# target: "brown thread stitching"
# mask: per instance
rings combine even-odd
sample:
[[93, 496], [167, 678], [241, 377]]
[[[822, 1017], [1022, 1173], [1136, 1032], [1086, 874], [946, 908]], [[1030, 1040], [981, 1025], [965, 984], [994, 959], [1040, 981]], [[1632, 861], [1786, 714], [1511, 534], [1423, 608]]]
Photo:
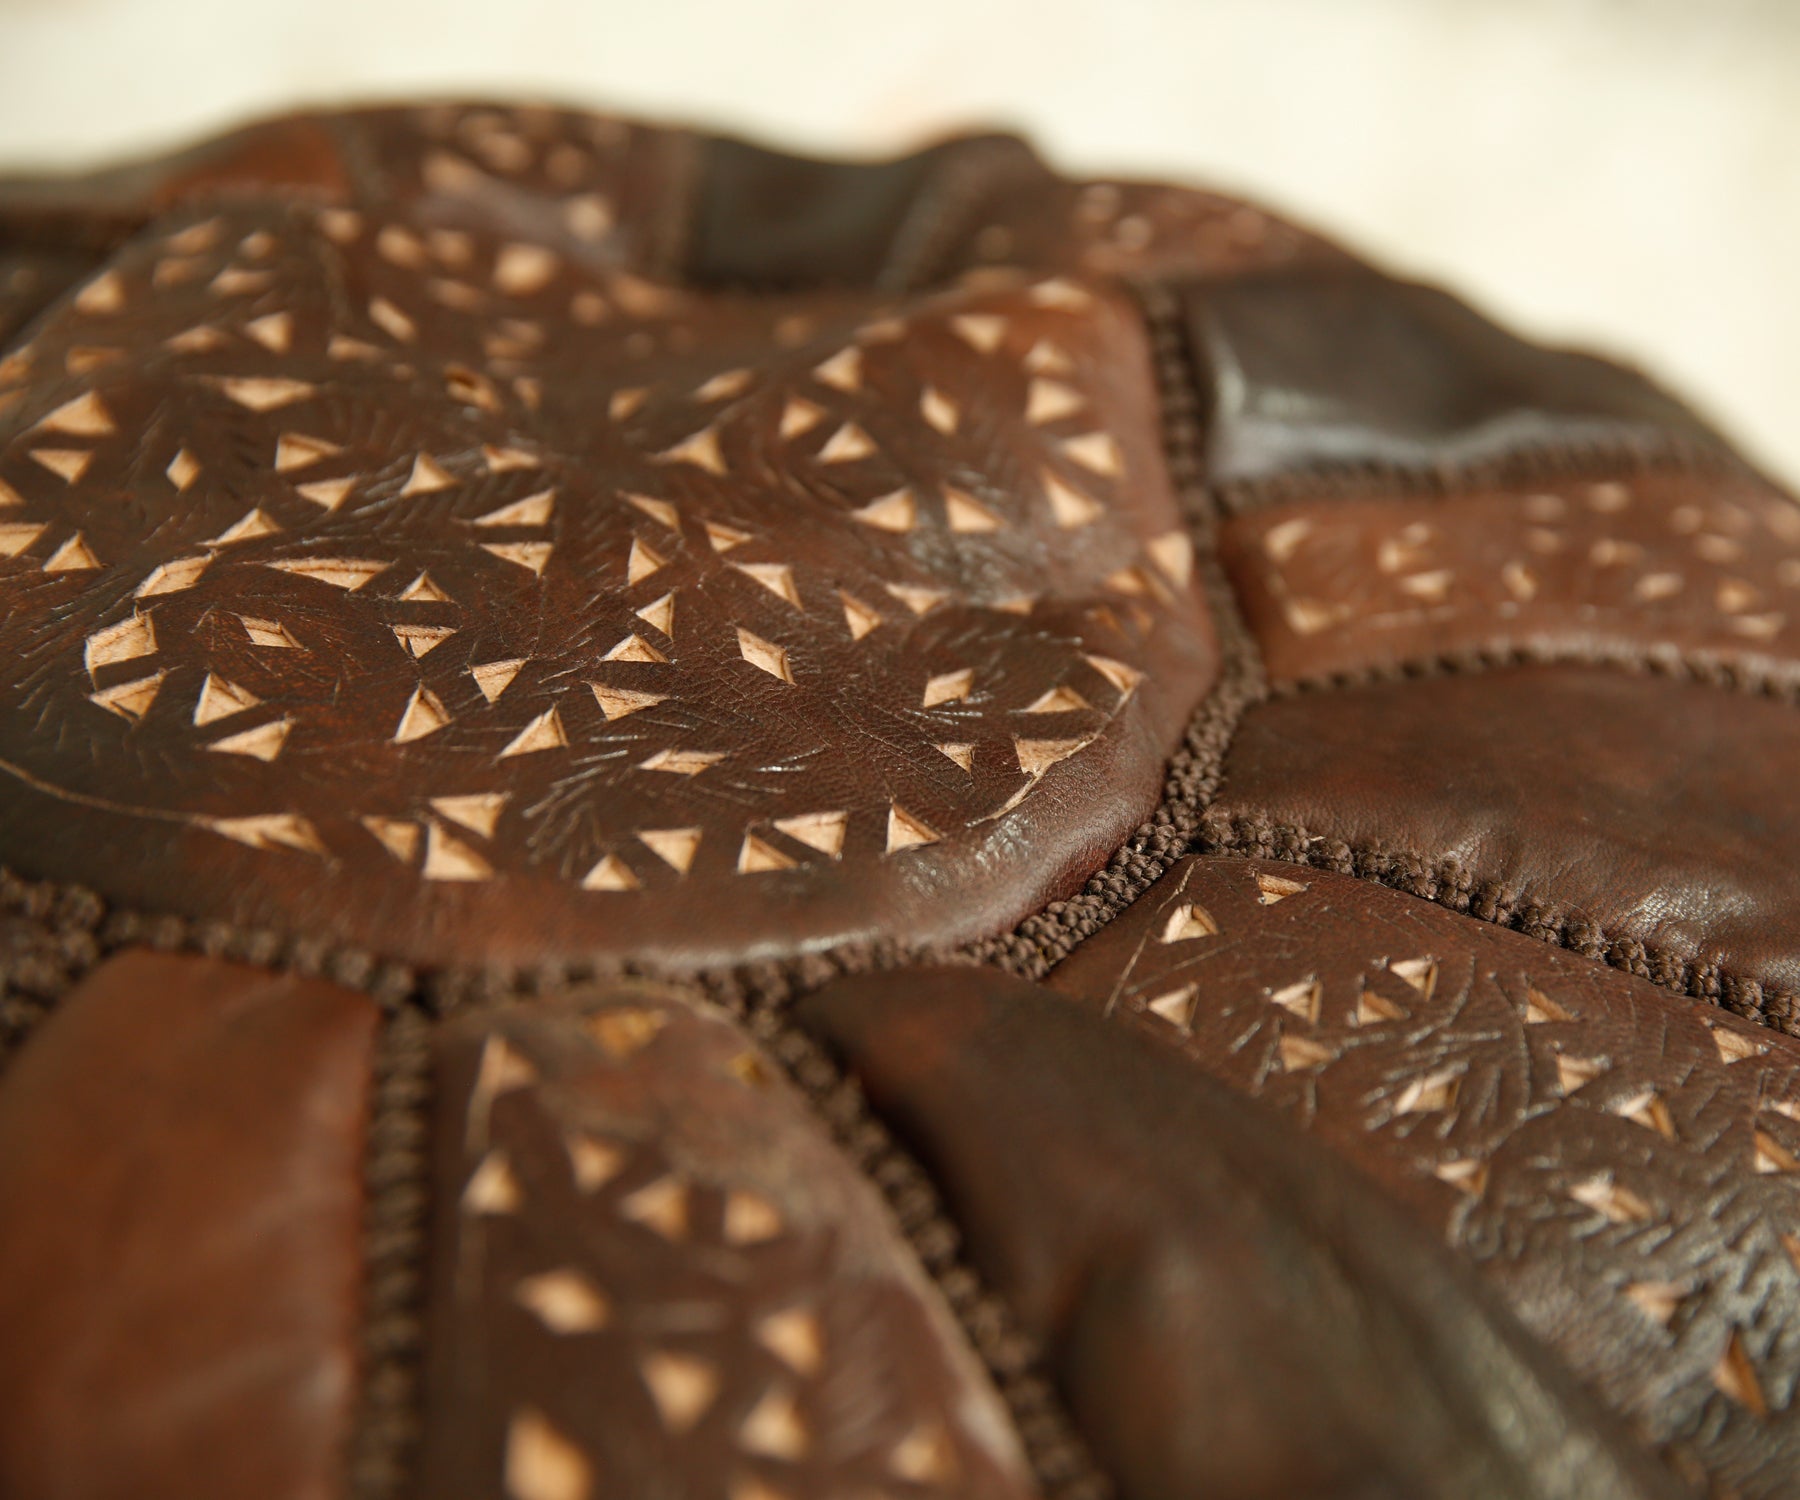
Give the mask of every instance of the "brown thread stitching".
[[407, 1487], [422, 1425], [420, 1367], [423, 1345], [424, 1260], [428, 1235], [428, 1108], [430, 1097], [430, 1020], [415, 1007], [405, 1005], [388, 1017], [375, 1057], [364, 1171], [363, 1288], [359, 1401], [348, 1453], [348, 1493], [355, 1500], [391, 1500]]
[[1684, 650], [1656, 643], [1646, 646], [1563, 645], [1541, 646], [1495, 643], [1271, 682], [1270, 698], [1281, 698], [1447, 676], [1469, 675], [1535, 666], [1579, 666], [1620, 671], [1629, 674], [1686, 680], [1724, 691], [1800, 705], [1800, 662], [1765, 669], [1722, 653]]
[[1258, 814], [1217, 813], [1206, 818], [1198, 850], [1209, 855], [1270, 859], [1349, 875], [1431, 901], [1456, 912], [1511, 929], [1635, 975], [1672, 992], [1705, 1001], [1789, 1035], [1800, 1036], [1800, 997], [1731, 972], [1723, 965], [1692, 961], [1611, 930], [1567, 907], [1554, 906], [1496, 880], [1477, 878], [1449, 855], [1435, 860], [1366, 846], [1357, 846]]
[[1365, 498], [1434, 497], [1450, 500], [1472, 489], [1509, 488], [1536, 483], [1565, 483], [1663, 473], [1689, 473], [1699, 476], [1742, 476], [1756, 479], [1782, 494], [1782, 488], [1720, 441], [1715, 443], [1670, 432], [1583, 442], [1551, 443], [1486, 458], [1411, 467], [1377, 462], [1322, 465], [1256, 479], [1225, 481], [1213, 487], [1224, 513], [1236, 516], [1279, 503]]
[[1203, 437], [1197, 378], [1178, 302], [1166, 287], [1154, 282], [1136, 287], [1151, 340], [1161, 402], [1165, 450], [1170, 473], [1187, 514], [1196, 549], [1196, 574], [1211, 612], [1220, 654], [1219, 677], [1196, 712], [1168, 768], [1161, 805], [1076, 896], [1026, 918], [1012, 932], [966, 947], [966, 957], [1036, 980], [1124, 910], [1191, 849], [1203, 812], [1220, 790], [1225, 756], [1244, 711], [1267, 697], [1268, 687], [1259, 652], [1217, 555], [1218, 508], [1203, 482]]
[[1009, 1412], [1044, 1500], [1106, 1500], [1115, 1493], [1110, 1478], [1099, 1468], [1045, 1372], [1045, 1357], [1035, 1340], [1021, 1331], [1005, 1302], [989, 1290], [960, 1254], [961, 1236], [929, 1174], [896, 1141], [872, 1111], [859, 1085], [841, 1071], [812, 1037], [790, 1023], [781, 1010], [759, 1007], [743, 1018], [747, 1029], [779, 1062], [847, 1158], [883, 1196], [903, 1236], [950, 1309], [969, 1344], [988, 1371]]

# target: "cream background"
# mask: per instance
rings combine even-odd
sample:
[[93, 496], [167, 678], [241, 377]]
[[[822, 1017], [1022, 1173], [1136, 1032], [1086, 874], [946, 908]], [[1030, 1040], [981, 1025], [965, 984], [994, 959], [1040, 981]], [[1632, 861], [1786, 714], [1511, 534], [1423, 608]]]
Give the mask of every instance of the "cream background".
[[1795, 0], [895, 0], [69, 0], [0, 0], [0, 164], [50, 166], [145, 150], [288, 104], [428, 92], [545, 95], [659, 116], [692, 117], [814, 151], [892, 152], [946, 127], [993, 121], [1023, 129], [1066, 168], [1190, 178], [1255, 194], [1410, 272], [1448, 281], [1529, 332], [1592, 343], [1651, 365], [1792, 481], [1800, 466], [1800, 4]]

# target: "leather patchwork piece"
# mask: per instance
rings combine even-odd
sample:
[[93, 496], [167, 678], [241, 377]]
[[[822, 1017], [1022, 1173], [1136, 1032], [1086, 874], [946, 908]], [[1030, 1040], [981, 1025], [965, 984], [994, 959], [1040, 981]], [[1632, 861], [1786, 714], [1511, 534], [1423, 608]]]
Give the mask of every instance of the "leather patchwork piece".
[[988, 180], [981, 195], [968, 194], [959, 217], [940, 223], [938, 241], [917, 274], [997, 272], [1011, 267], [1095, 277], [1224, 278], [1275, 268], [1350, 264], [1350, 256], [1330, 242], [1251, 203], [1192, 188], [1132, 180], [1069, 181], [1045, 171], [1035, 179], [1020, 170], [1008, 180]]
[[1362, 880], [1272, 861], [1190, 858], [1051, 974], [1050, 984], [1178, 1050], [1212, 1077], [1268, 1103], [1342, 1153], [1487, 1272], [1518, 1316], [1610, 1404], [1659, 1445], [1675, 1444], [1724, 1491], [1748, 1498], [1789, 1494], [1800, 1453], [1800, 1043], [1700, 1003], [1679, 1001], [1644, 981]]
[[1302, 694], [1262, 704], [1247, 712], [1226, 761], [1223, 791], [1209, 816], [1210, 838], [1239, 849], [1352, 865], [1514, 926], [1614, 958], [1672, 989], [1719, 993], [1791, 1027], [1800, 979], [1800, 814], [1792, 794], [1792, 769], [1800, 755], [1800, 717], [1789, 703], [1684, 681], [1572, 666], [1539, 666]]
[[[550, 250], [576, 263], [616, 270], [665, 271], [674, 263], [692, 184], [696, 138], [689, 131], [648, 126], [601, 114], [541, 106], [448, 103], [410, 108], [369, 109], [319, 116], [340, 142], [353, 200], [402, 215], [438, 249], [454, 245], [454, 231], [504, 228], [507, 238]], [[390, 236], [389, 253], [423, 272], [433, 265], [433, 257], [408, 256], [400, 241]], [[530, 260], [514, 253], [514, 283], [531, 281]], [[455, 267], [435, 267], [454, 278]]]
[[1469, 652], [1696, 660], [1727, 663], [1742, 674], [1790, 686], [1800, 680], [1800, 508], [1780, 492], [1747, 477], [1707, 479], [1656, 473], [1624, 479], [1465, 494], [1453, 499], [1346, 499], [1268, 506], [1228, 522], [1223, 534], [1224, 560], [1273, 682], [1291, 682], [1367, 673]]
[[1600, 450], [1653, 453], [1718, 442], [1689, 411], [1634, 371], [1587, 355], [1534, 345], [1511, 335], [1441, 289], [1392, 279], [1358, 266], [1334, 266], [1250, 275], [1192, 288], [1186, 295], [1190, 336], [1209, 405], [1206, 470], [1216, 484], [1299, 487], [1305, 477], [1398, 469], [1428, 473], [1501, 463], [1513, 457]]
[[945, 219], [953, 221], [1011, 178], [1057, 181], [1024, 141], [1003, 134], [955, 139], [904, 157], [878, 162], [822, 161], [791, 156], [727, 137], [705, 141], [684, 259], [687, 275], [701, 284], [775, 289], [832, 286], [897, 290], [913, 283], [919, 257], [931, 254]]
[[911, 300], [706, 298], [572, 261], [510, 223], [475, 232], [364, 211], [299, 207], [222, 212], [143, 237], [73, 296], [0, 370], [0, 657], [0, 858], [29, 873], [82, 882], [118, 900], [324, 936], [424, 961], [527, 961], [611, 953], [695, 965], [873, 934], [947, 943], [999, 930], [1080, 882], [1155, 804], [1163, 762], [1216, 665], [1184, 530], [1162, 466], [1145, 336], [1125, 301], [1060, 279]]
[[777, 1500], [849, 1495], [1021, 1497], [1030, 1489], [1005, 1411], [869, 1184], [839, 1155], [800, 1098], [736, 1027], [663, 989], [617, 987], [577, 1007], [521, 1007], [449, 1023], [439, 1045], [436, 1209], [421, 1494], [542, 1500], [681, 1493]]
[[798, 1014], [841, 1051], [876, 1105], [932, 1171], [965, 1234], [969, 1257], [1050, 1350], [1068, 1405], [1123, 1495], [1650, 1496], [1681, 1492], [1576, 1387], [1455, 1260], [1271, 1109], [1209, 1079], [1163, 1047], [1044, 989], [985, 969], [905, 971], [842, 981], [801, 1001]]
[[322, 982], [283, 977], [209, 959], [130, 953], [107, 962], [66, 996], [0, 1078], [0, 1349], [0, 1492], [33, 1497], [316, 1497], [336, 1492], [348, 1437], [361, 1274], [362, 1154], [376, 1007], [365, 997]]

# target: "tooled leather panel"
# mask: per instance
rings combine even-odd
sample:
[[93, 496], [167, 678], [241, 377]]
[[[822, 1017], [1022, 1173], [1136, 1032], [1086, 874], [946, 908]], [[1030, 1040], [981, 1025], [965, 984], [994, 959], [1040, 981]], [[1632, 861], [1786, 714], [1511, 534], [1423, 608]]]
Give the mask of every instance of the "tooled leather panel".
[[801, 1000], [796, 1014], [841, 1053], [877, 1110], [931, 1170], [964, 1232], [968, 1256], [1044, 1347], [1077, 1424], [1126, 1497], [1328, 1495], [1584, 1497], [1676, 1494], [1676, 1488], [1452, 1256], [1266, 1105], [1214, 1083], [1164, 1048], [1045, 989], [984, 968], [904, 970], [843, 980]]
[[1701, 994], [1748, 983], [1743, 999], [1792, 1025], [1786, 996], [1800, 989], [1800, 879], [1791, 856], [1800, 828], [1790, 771], [1800, 750], [1800, 717], [1790, 703], [1678, 680], [1579, 666], [1536, 666], [1300, 694], [1259, 705], [1246, 714], [1226, 763], [1224, 789], [1210, 816], [1213, 835], [1251, 853], [1301, 840], [1303, 853], [1397, 861], [1508, 925], [1554, 932], [1642, 969], [1661, 984]]
[[1692, 456], [1716, 466], [1729, 460], [1719, 440], [1683, 406], [1635, 371], [1586, 354], [1536, 345], [1514, 336], [1439, 288], [1395, 280], [1360, 265], [1338, 264], [1275, 270], [1197, 285], [1185, 294], [1190, 342], [1201, 377], [1207, 419], [1206, 476], [1242, 504], [1259, 497], [1301, 494], [1324, 481], [1380, 483], [1401, 472], [1426, 480], [1456, 472], [1600, 456], [1616, 468], [1620, 457]]
[[1513, 490], [1486, 489], [1443, 500], [1385, 497], [1271, 505], [1226, 523], [1221, 552], [1272, 681], [1283, 683], [1380, 671], [1462, 653], [1701, 661], [1726, 665], [1742, 677], [1791, 687], [1800, 677], [1800, 506], [1753, 477], [1645, 474], [1598, 482], [1550, 482]]
[[1789, 1492], [1800, 1444], [1800, 1042], [1524, 937], [1350, 877], [1271, 861], [1193, 858], [1172, 869], [1149, 894], [1052, 972], [1050, 984], [1179, 1051], [1207, 1073], [1277, 1108], [1355, 1162], [1442, 1237], [1478, 1263], [1521, 1318], [1636, 1427], [1733, 1494], [1775, 1497]]
[[881, 932], [944, 943], [999, 929], [1082, 879], [1154, 804], [1163, 759], [1214, 671], [1214, 652], [1161, 458], [1142, 328], [1119, 297], [1058, 280], [908, 300], [709, 298], [588, 266], [494, 221], [481, 232], [366, 211], [296, 206], [222, 211], [147, 234], [74, 295], [4, 365], [0, 586], [6, 597], [0, 856], [24, 871], [83, 882], [125, 902], [322, 935], [423, 960], [527, 960], [605, 954], [699, 964]]
[[362, 1154], [376, 1007], [368, 998], [332, 985], [194, 957], [127, 952], [93, 971], [43, 1022], [0, 1080], [0, 1389], [0, 1491], [18, 1496], [271, 1497], [306, 1500], [337, 1490], [355, 1389], [356, 1320], [361, 1272]]
[[450, 1022], [439, 1035], [434, 1246], [420, 1493], [446, 1497], [718, 1494], [767, 1500], [882, 1493], [1017, 1500], [1032, 1490], [1005, 1410], [897, 1233], [878, 1194], [835, 1150], [804, 1103], [736, 1027], [667, 991], [633, 987]]

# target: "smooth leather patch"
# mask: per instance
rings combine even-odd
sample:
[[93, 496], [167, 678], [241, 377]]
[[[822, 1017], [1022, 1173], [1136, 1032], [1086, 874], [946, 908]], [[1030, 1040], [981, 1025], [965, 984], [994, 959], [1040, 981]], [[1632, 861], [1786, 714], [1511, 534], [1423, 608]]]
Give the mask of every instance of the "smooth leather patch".
[[84, 883], [119, 901], [321, 936], [420, 961], [530, 962], [613, 953], [671, 965], [718, 963], [873, 935], [945, 944], [998, 931], [1081, 882], [1155, 805], [1164, 761], [1216, 666], [1184, 527], [1163, 467], [1146, 339], [1129, 303], [1059, 280], [909, 300], [709, 298], [588, 266], [492, 221], [482, 233], [377, 213], [299, 206], [214, 213], [137, 240], [0, 367], [1, 598], [0, 857], [25, 872]]
[[1269, 860], [1190, 858], [1052, 973], [1049, 984], [1182, 1054], [1210, 1076], [1275, 1108], [1372, 1176], [1431, 1231], [1477, 1264], [1519, 1317], [1619, 1414], [1658, 1445], [1674, 1444], [1727, 1492], [1772, 1500], [1789, 1492], [1800, 1449], [1800, 1043], [1701, 1003], [1676, 999], [1643, 980], [1364, 880]]
[[199, 958], [130, 953], [111, 960], [66, 996], [0, 1078], [0, 1423], [0, 1492], [43, 1500], [117, 1496], [195, 1500], [316, 1500], [340, 1483], [353, 1389], [361, 1256], [362, 1152], [376, 1008], [367, 998], [338, 987]]
[[721, 1495], [809, 1500], [874, 1493], [1012, 1500], [1030, 1492], [1007, 1415], [871, 1188], [839, 1154], [800, 1099], [736, 1027], [665, 990], [624, 986], [564, 1006], [520, 1008], [450, 1023], [439, 1041], [436, 1216], [421, 1492], [435, 1497]]
[[1190, 334], [1210, 410], [1206, 454], [1207, 476], [1220, 485], [1270, 481], [1370, 468], [1433, 471], [1488, 464], [1547, 449], [1633, 448], [1716, 441], [1684, 407], [1635, 372], [1588, 355], [1542, 347], [1516, 338], [1441, 289], [1392, 279], [1361, 267], [1341, 265], [1248, 275], [1195, 287], [1186, 296]]
[[1073, 1414], [1124, 1497], [1326, 1495], [1598, 1497], [1679, 1493], [1460, 1266], [1341, 1165], [1265, 1107], [1215, 1083], [1153, 1040], [1108, 1023], [1055, 993], [988, 970], [910, 970], [843, 981], [800, 1002], [799, 1016], [840, 1050], [872, 1100], [935, 1175], [981, 1272], [1047, 1347]]
[[1742, 674], [1789, 686], [1800, 681], [1800, 505], [1755, 479], [1663, 474], [1470, 493], [1450, 499], [1343, 498], [1259, 508], [1224, 527], [1222, 554], [1273, 681], [1290, 682], [1383, 671], [1467, 652], [1658, 659], [1683, 658], [1728, 664]]
[[915, 214], [964, 210], [966, 197], [986, 198], [990, 178], [1017, 175], [1056, 181], [1022, 139], [992, 135], [954, 140], [905, 157], [882, 162], [819, 161], [788, 155], [730, 138], [712, 138], [703, 147], [700, 186], [693, 206], [686, 274], [702, 285], [788, 289], [829, 286], [872, 288], [883, 285], [896, 252], [904, 252], [908, 239], [930, 237], [933, 225], [914, 220]]
[[1792, 856], [1800, 828], [1790, 787], [1800, 744], [1800, 717], [1789, 703], [1678, 680], [1573, 666], [1545, 666], [1372, 685], [1269, 701], [1246, 714], [1226, 763], [1224, 789], [1210, 818], [1253, 853], [1259, 827], [1298, 830], [1300, 837], [1448, 871], [1512, 926], [1560, 930], [1599, 947], [1636, 944], [1654, 979], [1670, 986], [1744, 979], [1790, 995], [1800, 988], [1800, 876]]

